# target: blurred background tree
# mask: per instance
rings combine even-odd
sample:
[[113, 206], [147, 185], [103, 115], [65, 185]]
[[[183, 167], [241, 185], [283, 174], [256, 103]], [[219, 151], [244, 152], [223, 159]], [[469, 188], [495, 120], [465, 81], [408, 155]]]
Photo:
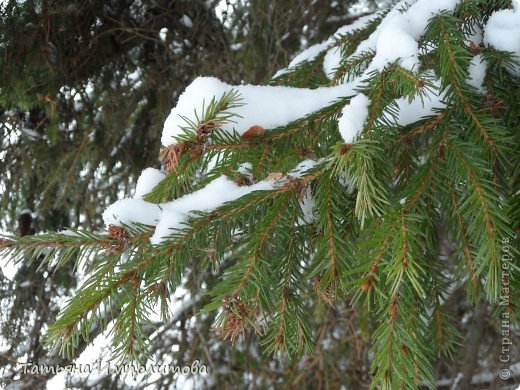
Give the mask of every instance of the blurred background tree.
[[[68, 227], [96, 230], [102, 227], [101, 210], [133, 189], [138, 174], [147, 166], [160, 166], [158, 155], [162, 125], [181, 92], [197, 75], [214, 75], [230, 83], [261, 83], [269, 79], [275, 70], [287, 65], [294, 53], [329, 36], [340, 26], [377, 7], [373, 1], [302, 0], [297, 2], [258, 0], [219, 1], [103, 0], [70, 1], [36, 0], [6, 0], [0, 6], [0, 200], [0, 225], [3, 230], [25, 235]], [[2, 300], [0, 365], [4, 370], [1, 381], [6, 387], [20, 380], [23, 386], [43, 387], [51, 375], [22, 375], [14, 366], [16, 362], [31, 360], [34, 364], [65, 361], [50, 357], [41, 339], [47, 325], [54, 320], [63, 301], [76, 287], [78, 274], [72, 265], [56, 272], [49, 266], [37, 271], [34, 265], [21, 265], [12, 279], [0, 274], [0, 296]], [[180, 339], [169, 339], [166, 332], [158, 346], [164, 354], [177, 344], [179, 362], [201, 357], [210, 344], [201, 338], [188, 335], [191, 307], [182, 313], [181, 319], [170, 324], [182, 330]], [[221, 362], [231, 374], [223, 382], [233, 383], [245, 372], [262, 372], [266, 375], [277, 375], [268, 362], [263, 363], [245, 350], [232, 352], [222, 347]], [[105, 377], [97, 384], [102, 388], [115, 385], [117, 378]], [[196, 288], [196, 274], [186, 287]], [[211, 317], [204, 326], [209, 327]]]

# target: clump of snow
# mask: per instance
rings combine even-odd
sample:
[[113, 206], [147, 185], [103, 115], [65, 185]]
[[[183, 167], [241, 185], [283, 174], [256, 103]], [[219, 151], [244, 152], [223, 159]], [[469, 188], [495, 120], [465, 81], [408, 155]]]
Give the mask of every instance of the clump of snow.
[[250, 162], [241, 163], [237, 170], [237, 172], [243, 175], [247, 175], [247, 176], [251, 175], [251, 174], [253, 167], [251, 163]]
[[71, 229], [66, 229], [61, 231], [60, 230], [60, 235], [72, 237], [81, 237], [82, 235], [76, 231], [70, 230]]
[[161, 208], [159, 205], [147, 202], [142, 199], [136, 198], [126, 198], [117, 201], [111, 205], [104, 211], [102, 216], [105, 224], [110, 225], [122, 226], [123, 225], [131, 225], [135, 223], [139, 223], [149, 225], [156, 225], [160, 218], [161, 212]]
[[328, 50], [324, 58], [323, 67], [325, 74], [331, 79], [334, 73], [333, 69], [338, 68], [341, 57], [339, 47], [334, 46], [337, 39], [355, 30], [361, 29], [365, 27], [373, 20], [379, 16], [381, 12], [376, 12], [376, 13], [358, 18], [350, 24], [341, 27], [331, 36], [327, 40], [309, 47], [298, 54], [292, 59], [287, 68], [278, 70], [273, 77], [275, 78], [289, 72], [290, 69], [296, 67], [302, 63], [307, 61], [311, 61], [322, 52], [328, 49]]
[[4, 277], [10, 280], [14, 280], [15, 277], [18, 270], [20, 266], [20, 263], [16, 263], [16, 264], [10, 259], [6, 257], [0, 257], [0, 276]]
[[182, 228], [184, 224], [193, 213], [195, 211], [211, 211], [221, 206], [225, 203], [239, 198], [254, 191], [261, 190], [270, 190], [274, 188], [274, 183], [270, 181], [262, 181], [250, 186], [239, 186], [225, 176], [221, 176], [211, 182], [202, 189], [186, 195], [164, 205], [164, 210], [158, 223], [154, 234], [150, 240], [152, 244], [159, 244], [166, 238], [172, 234], [172, 230]]
[[419, 62], [418, 55], [418, 43], [407, 28], [408, 22], [404, 15], [396, 15], [388, 24], [385, 29], [378, 38], [376, 46], [376, 54], [372, 62], [369, 66], [370, 70], [381, 70], [391, 63], [399, 59], [402, 67], [406, 69], [411, 70], [417, 67]]
[[483, 31], [481, 27], [477, 25], [472, 26], [473, 30], [468, 34], [466, 34], [465, 38], [465, 42], [468, 46], [472, 43], [476, 45], [477, 46], [481, 43], [483, 42]]
[[341, 117], [339, 118], [338, 123], [339, 130], [345, 143], [352, 143], [361, 131], [368, 115], [368, 108], [370, 104], [370, 99], [365, 95], [360, 93], [351, 99], [350, 103], [343, 108]]
[[[336, 40], [341, 38], [341, 36], [345, 35], [355, 30], [366, 27], [369, 23], [379, 15], [379, 13], [364, 16], [357, 19], [352, 23], [341, 27], [330, 37], [326, 40], [320, 43], [311, 46], [296, 55], [289, 64], [287, 68], [293, 68], [305, 61], [310, 61], [334, 44]], [[338, 47], [333, 47], [328, 51], [337, 51]], [[329, 61], [329, 66], [338, 67], [337, 63], [335, 66]]]
[[280, 68], [282, 69], [278, 69], [272, 77], [274, 79], [290, 72], [291, 71], [287, 68]]
[[473, 86], [480, 93], [484, 93], [485, 91], [483, 84], [485, 78], [486, 72], [487, 64], [485, 60], [480, 53], [472, 58], [469, 65], [468, 72], [469, 76], [467, 81], [469, 85]]
[[416, 96], [412, 101], [406, 98], [399, 98], [394, 101], [398, 107], [398, 114], [396, 119], [397, 125], [405, 126], [420, 120], [433, 114], [434, 114], [434, 108], [441, 109], [447, 107], [443, 101], [446, 91], [440, 92], [441, 85], [440, 81], [436, 79], [431, 83], [433, 87], [425, 88], [420, 97]]
[[[172, 234], [175, 229], [181, 229], [190, 217], [194, 216], [196, 212], [206, 212], [214, 210], [227, 202], [235, 200], [254, 191], [273, 190], [280, 182], [267, 179], [249, 186], [240, 186], [225, 176], [220, 176], [199, 190], [181, 197], [170, 202], [159, 205], [147, 202], [139, 197], [141, 192], [136, 190], [136, 197], [119, 200], [107, 208], [103, 215], [106, 226], [111, 224], [119, 226], [140, 223], [156, 226], [155, 232], [150, 240], [152, 244], [159, 244]], [[301, 177], [303, 173], [316, 165], [318, 161], [310, 160], [304, 160], [290, 173], [294, 178]], [[312, 197], [307, 195], [302, 200], [302, 208], [306, 221], [311, 219], [312, 211]], [[141, 177], [148, 184], [153, 183], [159, 179], [161, 173], [156, 170], [146, 170]], [[251, 163], [243, 163], [238, 170], [246, 173], [251, 167]]]
[[341, 58], [341, 47], [333, 47], [327, 52], [324, 58], [323, 63], [323, 69], [328, 78], [331, 79], [333, 78], [336, 70], [340, 66]]
[[175, 143], [175, 138], [183, 133], [181, 127], [186, 126], [186, 122], [183, 117], [196, 121], [194, 109], [210, 102], [213, 97], [219, 99], [223, 94], [235, 89], [241, 96], [243, 105], [234, 109], [234, 123], [230, 122], [223, 124], [222, 129], [231, 133], [234, 129], [240, 134], [245, 133], [251, 126], [258, 125], [266, 129], [270, 129], [286, 125], [290, 122], [312, 113], [326, 106], [341, 97], [345, 97], [352, 94], [356, 83], [345, 84], [333, 87], [324, 87], [313, 89], [297, 88], [277, 86], [264, 86], [244, 85], [232, 86], [212, 77], [199, 77], [190, 84], [179, 98], [177, 106], [173, 108], [165, 122], [162, 137], [162, 144], [166, 147]]
[[404, 1], [399, 2], [385, 17], [376, 29], [367, 40], [361, 42], [356, 50], [355, 55], [371, 50], [376, 50], [376, 55], [365, 73], [375, 70], [382, 70], [388, 65], [398, 60], [403, 68], [410, 70], [417, 70], [419, 62], [418, 53], [418, 40], [424, 33], [430, 19], [443, 11], [452, 12], [461, 0], [439, 0], [435, 1], [427, 0], [419, 0], [406, 9], [406, 5], [410, 2]]
[[310, 61], [314, 59], [318, 55], [325, 50], [326, 50], [329, 45], [329, 41], [327, 40], [320, 43], [311, 46], [301, 52], [292, 59], [287, 68], [293, 68], [305, 61]]
[[307, 171], [313, 168], [321, 161], [318, 160], [306, 159], [302, 161], [295, 167], [295, 168], [288, 173], [291, 177], [295, 178], [299, 178], [303, 177], [306, 172]]
[[[159, 171], [151, 168], [144, 171], [138, 182], [135, 197], [118, 200], [107, 208], [102, 215], [105, 225], [130, 226], [137, 223], [156, 226], [155, 234], [151, 238], [152, 244], [158, 244], [171, 234], [173, 229], [182, 228], [185, 222], [198, 211], [211, 211], [221, 206], [225, 203], [239, 198], [253, 191], [273, 189], [276, 184], [268, 179], [249, 186], [239, 186], [225, 176], [221, 176], [199, 190], [167, 203], [156, 204], [145, 201], [142, 197], [149, 189], [154, 187], [165, 176]], [[242, 167], [246, 169], [252, 165], [245, 163]]]
[[356, 20], [349, 24], [343, 26], [338, 29], [328, 40], [329, 43], [333, 43], [336, 39], [340, 39], [341, 37], [350, 33], [356, 30], [362, 29], [368, 26], [368, 24], [381, 15], [381, 11], [374, 12], [375, 13], [357, 18]]
[[162, 28], [159, 32], [159, 36], [161, 40], [161, 41], [165, 41], [168, 33], [168, 29], [166, 27]]
[[309, 185], [305, 191], [299, 204], [301, 209], [303, 213], [303, 218], [300, 218], [298, 222], [301, 225], [314, 222], [315, 218], [314, 211], [315, 201], [313, 196], [311, 187]]
[[143, 170], [137, 182], [135, 191], [134, 198], [141, 198], [152, 191], [155, 186], [164, 179], [166, 175], [158, 169], [152, 168], [147, 168]]
[[[512, 52], [514, 53], [518, 60], [520, 60], [520, 4], [518, 1], [514, 3], [514, 9], [507, 9], [494, 12], [489, 18], [484, 30], [484, 43], [493, 47], [498, 50]], [[520, 68], [516, 66], [515, 73], [520, 74]]]
[[118, 226], [127, 225], [131, 225], [134, 223], [140, 223], [150, 225], [157, 225], [161, 214], [161, 206], [153, 203], [146, 202], [142, 198], [152, 190], [159, 182], [165, 178], [165, 174], [159, 170], [152, 168], [146, 168], [141, 174], [137, 182], [134, 197], [122, 199], [117, 201], [108, 207], [104, 212], [102, 216], [106, 225], [114, 225]]
[[191, 19], [188, 15], [183, 15], [181, 19], [180, 20], [181, 24], [188, 28], [192, 28], [193, 27], [193, 23]]

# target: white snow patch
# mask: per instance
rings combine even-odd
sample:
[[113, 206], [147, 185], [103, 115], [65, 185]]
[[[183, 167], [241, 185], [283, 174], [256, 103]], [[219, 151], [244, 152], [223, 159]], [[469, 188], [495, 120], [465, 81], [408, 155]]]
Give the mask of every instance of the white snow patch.
[[164, 173], [157, 169], [153, 168], [145, 168], [142, 172], [137, 181], [134, 198], [141, 198], [152, 191], [154, 187], [166, 177]]
[[240, 165], [237, 170], [237, 172], [243, 175], [247, 175], [247, 176], [251, 175], [252, 170], [253, 168], [251, 163], [249, 162], [245, 162], [241, 164]]
[[[520, 60], [520, 6], [518, 0], [514, 5], [514, 9], [507, 9], [494, 12], [489, 18], [484, 30], [484, 43], [493, 47], [498, 50], [512, 52], [514, 53], [518, 60]], [[520, 74], [520, 67], [516, 66], [514, 70], [515, 74]]]
[[331, 36], [327, 40], [309, 47], [298, 54], [292, 59], [287, 68], [278, 70], [273, 77], [274, 78], [278, 77], [290, 71], [290, 69], [294, 68], [306, 61], [311, 61], [323, 51], [328, 50], [324, 58], [323, 67], [325, 73], [330, 80], [334, 74], [333, 70], [339, 67], [339, 63], [341, 59], [339, 47], [333, 47], [337, 39], [340, 39], [342, 35], [345, 35], [355, 30], [361, 29], [365, 27], [373, 20], [379, 16], [380, 12], [376, 12], [376, 13], [358, 18], [352, 23], [341, 27]]
[[446, 107], [445, 103], [442, 101], [445, 95], [445, 92], [440, 92], [441, 84], [439, 80], [436, 80], [432, 83], [434, 88], [426, 88], [422, 97], [416, 96], [411, 102], [406, 98], [399, 98], [395, 100], [398, 107], [397, 125], [405, 126], [420, 120], [428, 116], [435, 114], [434, 108], [441, 109]]
[[278, 70], [277, 70], [273, 76], [271, 77], [274, 79], [290, 72], [291, 71], [287, 68], [282, 68]]
[[469, 76], [467, 82], [470, 85], [477, 89], [478, 93], [484, 93], [485, 91], [483, 86], [484, 80], [486, 73], [487, 64], [485, 60], [481, 54], [478, 54], [471, 59], [469, 66], [468, 72]]
[[409, 2], [405, 1], [400, 2], [388, 13], [380, 24], [367, 40], [363, 41], [358, 47], [354, 55], [358, 55], [369, 50], [375, 50], [376, 54], [366, 73], [376, 70], [380, 71], [390, 64], [400, 59], [400, 65], [404, 68], [410, 70], [417, 70], [419, 64], [418, 51], [418, 40], [424, 33], [430, 19], [444, 11], [452, 12], [461, 0], [439, 0], [435, 1], [427, 0], [419, 0], [406, 9], [406, 7]]
[[320, 161], [310, 159], [306, 159], [306, 160], [301, 161], [294, 169], [289, 172], [289, 175], [294, 178], [302, 178], [307, 171], [315, 167]]
[[244, 134], [252, 125], [260, 125], [266, 129], [270, 129], [286, 125], [290, 122], [316, 111], [328, 105], [336, 99], [350, 95], [354, 92], [355, 82], [333, 87], [324, 87], [313, 89], [297, 88], [277, 86], [262, 86], [244, 85], [232, 86], [212, 77], [199, 77], [190, 84], [179, 98], [177, 106], [173, 108], [164, 125], [162, 137], [162, 144], [166, 147], [175, 143], [175, 138], [183, 133], [181, 126], [187, 126], [184, 117], [196, 122], [194, 109], [210, 102], [213, 97], [219, 99], [223, 94], [235, 89], [241, 96], [243, 105], [234, 109], [233, 113], [237, 115], [232, 122], [225, 123], [221, 128], [225, 131], [232, 132], [234, 128], [239, 134]]
[[382, 11], [378, 11], [372, 14], [360, 17], [353, 22], [347, 25], [340, 27], [328, 40], [329, 43], [333, 43], [336, 39], [340, 39], [342, 35], [343, 36], [354, 31], [354, 30], [358, 30], [364, 28], [371, 22], [375, 19], [380, 16], [381, 12]]
[[474, 31], [466, 35], [465, 40], [466, 45], [468, 45], [468, 46], [472, 43], [476, 45], [477, 46], [481, 43], [483, 42], [483, 31], [481, 27], [477, 25], [473, 26]]
[[191, 19], [188, 15], [183, 15], [181, 19], [180, 20], [181, 24], [188, 28], [192, 28], [193, 27], [193, 23]]
[[104, 222], [107, 226], [112, 224], [117, 226], [130, 225], [137, 223], [151, 225], [155, 225], [158, 223], [161, 213], [161, 209], [160, 205], [150, 203], [138, 198], [126, 198], [117, 201], [111, 205], [104, 211], [102, 215]]
[[368, 115], [368, 108], [370, 104], [370, 100], [365, 94], [359, 94], [351, 99], [350, 103], [343, 108], [341, 117], [339, 118], [338, 123], [339, 130], [345, 143], [352, 143], [361, 131]]
[[1, 274], [6, 278], [12, 281], [16, 275], [20, 266], [20, 263], [14, 263], [10, 258], [6, 257], [0, 257], [0, 274]]
[[293, 68], [305, 61], [310, 61], [314, 59], [318, 55], [322, 52], [326, 50], [329, 45], [329, 40], [322, 42], [311, 46], [301, 52], [292, 59], [288, 66], [289, 68]]
[[159, 36], [162, 42], [163, 40], [163, 43], [166, 39], [168, 33], [168, 29], [165, 27], [163, 28], [159, 31]]
[[301, 225], [309, 223], [312, 223], [315, 219], [314, 211], [315, 201], [313, 196], [311, 187], [309, 185], [306, 189], [300, 202], [300, 206], [303, 213], [303, 217], [297, 222]]
[[341, 47], [333, 47], [327, 52], [324, 58], [323, 65], [323, 69], [328, 78], [331, 79], [333, 78], [336, 71], [339, 68], [341, 60]]
[[152, 244], [160, 244], [164, 239], [172, 234], [172, 229], [177, 229], [182, 228], [184, 224], [193, 213], [195, 211], [211, 211], [221, 206], [225, 203], [239, 198], [251, 192], [258, 190], [270, 190], [274, 188], [274, 183], [269, 181], [262, 181], [250, 186], [239, 186], [225, 176], [222, 176], [209, 183], [206, 187], [177, 199], [164, 205], [164, 210], [158, 223], [154, 234], [150, 240]]

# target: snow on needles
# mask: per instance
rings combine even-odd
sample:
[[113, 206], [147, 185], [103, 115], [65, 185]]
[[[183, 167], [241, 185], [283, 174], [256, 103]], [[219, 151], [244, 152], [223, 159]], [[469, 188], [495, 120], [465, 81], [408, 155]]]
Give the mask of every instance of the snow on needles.
[[152, 168], [148, 168], [143, 170], [137, 182], [134, 197], [137, 198], [141, 198], [145, 195], [151, 192], [156, 185], [165, 178], [165, 174], [157, 169]]
[[338, 125], [340, 133], [345, 143], [352, 143], [362, 130], [368, 114], [368, 108], [370, 104], [369, 98], [363, 94], [359, 94], [351, 99], [350, 103], [345, 106], [342, 111], [342, 115], [338, 121]]
[[241, 134], [245, 133], [251, 126], [258, 125], [268, 129], [284, 126], [293, 121], [321, 109], [341, 97], [346, 97], [353, 94], [355, 84], [347, 84], [331, 87], [324, 87], [312, 89], [272, 86], [241, 85], [233, 86], [225, 83], [214, 77], [197, 77], [186, 89], [180, 97], [177, 104], [172, 110], [165, 122], [161, 142], [166, 147], [176, 143], [176, 138], [184, 133], [181, 127], [186, 127], [186, 122], [183, 117], [196, 121], [194, 109], [201, 110], [203, 102], [207, 105], [214, 97], [218, 99], [227, 92], [235, 89], [241, 96], [243, 105], [233, 109], [234, 117], [234, 122], [227, 122], [221, 127], [225, 131], [231, 132], [234, 130]]
[[158, 244], [173, 233], [173, 229], [182, 229], [189, 218], [196, 211], [211, 211], [221, 206], [225, 203], [239, 198], [254, 191], [263, 190], [270, 190], [274, 188], [275, 183], [267, 180], [259, 182], [250, 186], [239, 186], [225, 176], [217, 178], [201, 189], [192, 193], [183, 196], [168, 203], [158, 204], [147, 202], [140, 197], [149, 190], [159, 177], [159, 173], [144, 170], [137, 184], [146, 182], [151, 185], [147, 188], [142, 187], [138, 192], [137, 188], [135, 197], [118, 200], [108, 207], [103, 214], [103, 218], [106, 225], [127, 226], [138, 223], [156, 226], [156, 230], [150, 241], [154, 244]]
[[106, 209], [103, 214], [103, 219], [106, 225], [130, 225], [135, 222], [150, 225], [156, 225], [160, 219], [161, 209], [159, 205], [147, 202], [141, 198], [148, 193], [166, 176], [161, 171], [153, 168], [148, 168], [143, 170], [137, 182], [134, 197], [118, 200]]
[[292, 59], [287, 68], [281, 69], [277, 71], [273, 78], [276, 78], [286, 73], [305, 62], [313, 61], [318, 55], [327, 50], [327, 52], [324, 57], [323, 66], [324, 71], [330, 80], [333, 77], [335, 69], [339, 67], [341, 58], [340, 53], [340, 48], [336, 44], [336, 40], [340, 39], [343, 36], [355, 30], [365, 28], [369, 23], [380, 15], [380, 12], [375, 12], [374, 14], [363, 16], [357, 19], [350, 24], [341, 27], [330, 37], [326, 40], [311, 46], [307, 48], [298, 54]]
[[[419, 63], [419, 50], [418, 41], [424, 33], [430, 19], [443, 12], [452, 12], [461, 0], [419, 0], [409, 5], [410, 1], [401, 1], [388, 12], [376, 29], [367, 39], [359, 44], [353, 56], [369, 51], [375, 51], [375, 56], [361, 76], [349, 83], [331, 87], [323, 87], [314, 89], [296, 88], [280, 86], [229, 85], [213, 77], [198, 77], [189, 85], [181, 96], [165, 122], [161, 141], [163, 146], [167, 147], [177, 142], [177, 138], [182, 135], [187, 124], [185, 119], [196, 122], [196, 110], [200, 110], [214, 98], [218, 99], [227, 92], [235, 89], [242, 99], [243, 106], [233, 108], [234, 118], [222, 126], [222, 130], [230, 132], [235, 131], [239, 134], [245, 133], [251, 126], [258, 125], [266, 129], [270, 129], [286, 125], [290, 122], [323, 108], [338, 98], [353, 95], [361, 82], [371, 71], [383, 69], [398, 60], [400, 65], [409, 70], [417, 71]], [[328, 40], [310, 47], [294, 58], [290, 65], [291, 68], [329, 49], [324, 58], [324, 70], [330, 78], [340, 61], [339, 49], [331, 47], [341, 35], [366, 26], [377, 14], [358, 19], [350, 25], [341, 28]], [[352, 133], [347, 138], [352, 139]]]
[[115, 226], [131, 225], [134, 223], [139, 223], [149, 225], [155, 225], [159, 222], [161, 214], [161, 209], [160, 205], [147, 202], [140, 198], [125, 198], [115, 202], [104, 211], [102, 216], [105, 224], [107, 225], [117, 225]]
[[210, 182], [206, 187], [168, 203], [163, 206], [163, 211], [160, 222], [158, 223], [154, 234], [151, 239], [151, 244], [158, 244], [173, 233], [173, 229], [180, 229], [184, 227], [184, 223], [192, 216], [194, 211], [211, 211], [221, 206], [225, 203], [237, 199], [254, 191], [263, 190], [270, 190], [274, 188], [274, 183], [271, 181], [261, 181], [250, 186], [239, 186], [225, 176], [222, 176]]
[[[512, 52], [515, 54], [517, 60], [520, 60], [520, 1], [517, 0], [513, 2], [514, 9], [507, 9], [494, 12], [489, 18], [484, 30], [484, 43], [493, 47], [498, 50]], [[520, 67], [516, 66], [515, 69], [515, 73], [520, 75]]]
[[411, 102], [409, 99], [402, 97], [395, 100], [398, 108], [396, 123], [401, 126], [405, 126], [413, 123], [433, 114], [435, 109], [442, 109], [446, 107], [446, 105], [443, 100], [447, 91], [440, 92], [441, 87], [441, 83], [432, 72], [427, 72], [425, 76], [431, 79], [431, 87], [427, 87], [423, 89], [421, 96], [416, 96]]
[[[353, 143], [361, 133], [368, 115], [370, 99], [360, 91], [372, 71], [381, 70], [396, 62], [406, 69], [417, 72], [419, 63], [419, 39], [424, 33], [430, 19], [444, 12], [452, 13], [460, 0], [409, 0], [399, 2], [383, 17], [381, 22], [365, 41], [360, 42], [352, 56], [357, 56], [368, 51], [374, 51], [374, 57], [365, 70], [351, 81], [340, 85], [313, 89], [278, 86], [230, 85], [214, 77], [197, 77], [183, 92], [165, 122], [161, 142], [164, 147], [176, 144], [189, 126], [189, 122], [196, 123], [203, 107], [233, 90], [240, 96], [242, 105], [234, 108], [232, 120], [220, 125], [223, 131], [243, 134], [251, 127], [257, 125], [267, 130], [285, 126], [291, 122], [324, 108], [340, 98], [353, 97], [343, 109], [337, 125], [344, 143]], [[157, 227], [151, 239], [152, 244], [159, 244], [176, 229], [180, 229], [196, 211], [211, 211], [252, 191], [274, 189], [277, 183], [267, 180], [248, 186], [239, 186], [225, 176], [217, 178], [201, 189], [168, 203], [160, 204], [148, 203], [143, 198], [166, 176], [160, 171], [152, 168], [144, 170], [138, 181], [134, 197], [120, 200], [111, 205], [103, 214], [104, 223], [117, 225], [141, 223]], [[411, 99], [399, 98], [395, 100], [398, 110], [396, 126], [407, 125], [433, 113], [435, 108], [444, 108], [444, 92], [440, 92], [440, 84], [434, 73], [420, 75], [431, 80], [421, 95]], [[519, 7], [517, 3], [514, 10], [502, 10], [492, 14], [483, 32], [484, 42], [499, 49], [520, 53], [520, 36]], [[338, 30], [331, 38], [308, 49], [293, 59], [290, 68], [311, 59], [321, 53], [325, 53], [323, 67], [328, 77], [332, 77], [341, 60], [337, 41], [342, 35], [367, 26], [375, 17], [381, 17], [382, 13], [377, 13], [360, 19]], [[481, 90], [486, 65], [481, 56], [475, 56], [470, 63], [468, 83]], [[310, 192], [302, 206], [306, 219], [310, 219], [312, 214], [312, 196]], [[189, 26], [188, 18], [184, 18], [183, 24]], [[238, 169], [248, 172], [245, 166]]]
[[471, 59], [468, 71], [469, 76], [467, 82], [472, 86], [477, 89], [480, 94], [485, 92], [483, 85], [486, 73], [487, 64], [485, 60], [481, 54], [478, 54]]
[[399, 59], [402, 67], [409, 70], [417, 70], [419, 64], [418, 51], [418, 40], [424, 33], [430, 19], [444, 11], [452, 12], [461, 0], [419, 0], [407, 8], [408, 1], [402, 1], [395, 6], [385, 17], [381, 23], [368, 39], [360, 44], [357, 49], [355, 54], [359, 54], [365, 51], [376, 49], [376, 54], [368, 69], [369, 72], [375, 70], [380, 70]]
[[[366, 73], [376, 70], [382, 70], [388, 65], [398, 60], [403, 68], [410, 70], [417, 70], [419, 63], [419, 53], [418, 40], [424, 33], [430, 19], [444, 11], [452, 12], [461, 0], [420, 0], [415, 2], [408, 0], [404, 0], [395, 5], [391, 11], [385, 16], [380, 24], [369, 38], [359, 44], [354, 54], [355, 57], [362, 53], [374, 50], [376, 54]], [[351, 24], [342, 27], [329, 39], [310, 47], [299, 54], [290, 62], [288, 69], [292, 68], [305, 61], [311, 60], [324, 50], [330, 48], [326, 54], [323, 63], [324, 71], [330, 80], [334, 74], [335, 69], [339, 67], [341, 56], [339, 47], [331, 47], [336, 39], [354, 30], [365, 27], [370, 21], [379, 16], [379, 13], [360, 18]], [[285, 69], [278, 72], [275, 77], [289, 72]]]

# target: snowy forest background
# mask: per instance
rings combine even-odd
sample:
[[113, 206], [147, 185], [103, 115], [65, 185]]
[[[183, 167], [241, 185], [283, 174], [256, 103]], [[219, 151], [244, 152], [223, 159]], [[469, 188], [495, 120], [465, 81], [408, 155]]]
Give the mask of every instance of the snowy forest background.
[[[32, 1], [4, 0], [0, 6], [0, 230], [23, 237], [71, 228], [97, 232], [106, 228], [102, 213], [117, 200], [138, 195], [138, 179], [145, 168], [165, 168], [158, 151], [170, 145], [164, 141], [163, 125], [185, 89], [199, 76], [214, 76], [223, 82], [199, 81], [201, 89], [225, 92], [227, 85], [260, 84], [314, 87], [340, 78], [336, 72], [344, 52], [324, 51], [349, 30], [340, 27], [357, 23], [356, 28], [363, 28], [368, 16], [384, 14], [393, 1], [370, 1], [302, 0], [296, 1], [238, 0], [150, 1], [144, 0]], [[159, 312], [146, 313], [150, 324], [143, 329], [145, 337], [152, 340], [149, 358], [175, 364], [189, 364], [197, 359], [208, 365], [209, 375], [104, 375], [95, 372], [89, 375], [21, 375], [18, 363], [53, 364], [108, 362], [114, 351], [110, 344], [113, 335], [94, 326], [88, 331], [92, 343], [80, 342], [73, 357], [58, 356], [43, 339], [48, 326], [55, 321], [61, 308], [78, 290], [90, 264], [70, 262], [59, 268], [52, 261], [37, 269], [37, 261], [14, 264], [0, 258], [0, 387], [5, 388], [245, 388], [265, 388], [271, 386], [354, 389], [371, 387], [370, 361], [373, 357], [364, 314], [346, 298], [330, 305], [325, 301], [313, 307], [312, 318], [320, 318], [315, 331], [316, 345], [312, 352], [287, 360], [277, 353], [267, 355], [259, 345], [260, 337], [252, 331], [232, 343], [213, 331], [215, 315], [194, 316], [209, 300], [202, 292], [219, 281], [220, 273], [197, 269], [196, 260], [171, 298], [169, 321], [164, 323]], [[434, 387], [444, 389], [514, 389], [520, 381], [519, 330], [511, 324], [510, 378], [503, 380], [496, 374], [504, 365], [499, 359], [503, 342], [495, 306], [483, 301], [468, 303], [464, 284], [453, 284], [443, 304], [460, 336], [446, 355], [439, 354], [434, 366]], [[520, 35], [520, 12], [513, 1], [469, 1], [489, 14], [496, 8], [514, 8], [519, 21], [503, 44], [509, 49]], [[470, 63], [469, 85], [482, 92], [485, 72], [480, 59]], [[406, 127], [422, 110], [402, 100], [399, 124]], [[350, 145], [364, 123], [346, 123], [339, 123], [342, 140]], [[368, 102], [363, 94], [349, 102], [352, 118], [367, 110]], [[319, 58], [321, 71], [293, 75], [290, 71]], [[441, 241], [441, 256], [448, 261], [457, 256], [455, 247]], [[484, 46], [482, 34], [468, 37], [468, 48]], [[333, 99], [353, 94], [353, 89], [338, 87]], [[110, 329], [119, 312], [109, 312], [104, 320]], [[190, 101], [181, 113], [190, 115]], [[291, 173], [297, 178], [304, 167]], [[432, 114], [430, 105], [423, 114]], [[309, 95], [314, 102], [319, 95]]]

